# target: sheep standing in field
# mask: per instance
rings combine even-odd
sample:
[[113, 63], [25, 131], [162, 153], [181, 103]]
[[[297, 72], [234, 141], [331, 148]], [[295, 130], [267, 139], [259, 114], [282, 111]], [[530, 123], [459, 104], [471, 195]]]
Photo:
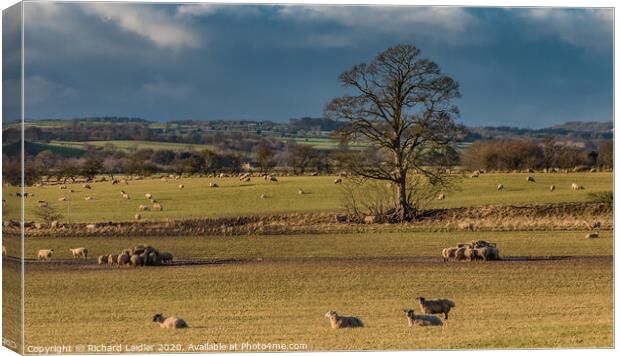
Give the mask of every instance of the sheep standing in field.
[[248, 176], [244, 178], [240, 181], [245, 182], [249, 182], [251, 181], [251, 177], [249, 176]]
[[500, 182], [497, 186], [497, 190], [499, 191], [504, 189], [504, 185], [501, 183]]
[[173, 256], [171, 253], [167, 252], [161, 252], [159, 255], [159, 257], [162, 263], [171, 263], [173, 260]]
[[83, 199], [86, 201], [92, 201], [93, 199], [94, 198], [90, 196], [87, 196]]
[[107, 264], [109, 255], [102, 255], [98, 257], [98, 264], [101, 265]]
[[478, 258], [478, 253], [477, 249], [471, 248], [473, 247], [467, 246], [469, 247], [465, 247], [464, 254], [464, 258], [468, 260], [469, 261], [471, 261], [477, 258]]
[[455, 307], [455, 303], [448, 299], [427, 300], [423, 297], [419, 297], [415, 300], [418, 300], [422, 311], [427, 314], [444, 314], [447, 321], [448, 315], [451, 309]]
[[441, 326], [444, 324], [439, 317], [432, 315], [416, 315], [412, 309], [403, 310], [406, 314], [409, 326], [411, 327], [416, 326]]
[[591, 222], [591, 223], [584, 220], [583, 222], [588, 229], [591, 230], [597, 230], [601, 228], [601, 222], [599, 221], [595, 221]]
[[301, 195], [305, 194], [305, 193], [300, 187], [298, 190], [298, 194]]
[[328, 311], [324, 316], [330, 320], [331, 327], [334, 329], [344, 328], [348, 328], [363, 327], [363, 322], [359, 318], [355, 317], [350, 317], [340, 316], [334, 311]]
[[489, 245], [487, 246], [479, 247], [475, 248], [475, 250], [477, 254], [477, 256], [485, 261], [492, 260], [500, 260], [499, 251], [496, 247]]
[[66, 197], [61, 197], [57, 200], [59, 201], [63, 202], [61, 201], [66, 201]]
[[39, 260], [50, 260], [52, 257], [54, 250], [55, 249], [43, 249], [38, 251], [37, 258]]
[[83, 247], [78, 247], [80, 248], [70, 248], [69, 251], [71, 252], [74, 259], [76, 258], [80, 258], [87, 259], [88, 251], [88, 249]]
[[124, 193], [123, 195], [122, 193], [122, 198], [126, 200], [130, 200], [130, 198], [128, 194]]
[[188, 328], [188, 324], [182, 319], [175, 316], [166, 317], [162, 314], [156, 314], [153, 318], [153, 322], [159, 323], [160, 327], [167, 329]]
[[575, 183], [572, 183], [571, 185], [571, 189], [574, 190], [582, 190], [585, 188], [581, 185], [579, 185]]
[[122, 254], [118, 255], [117, 259], [117, 263], [119, 266], [124, 266], [130, 263], [130, 254], [126, 251], [125, 250]]
[[526, 180], [529, 182], [535, 182], [535, 181], [534, 177], [530, 176], [527, 176]]
[[437, 197], [438, 200], [444, 200], [446, 196], [445, 195], [444, 193], [440, 193]]
[[40, 208], [44, 208], [49, 206], [47, 202], [42, 202], [37, 205]]
[[556, 188], [555, 185], [552, 184], [549, 189], [550, 189], [550, 190], [552, 193], [555, 189]]
[[212, 182], [208, 185], [212, 188], [217, 188], [220, 186], [216, 183]]
[[260, 197], [260, 199], [266, 199], [267, 196], [265, 194], [261, 194]]
[[147, 211], [149, 209], [148, 206], [141, 204], [139, 206], [139, 211]]
[[586, 234], [585, 238], [588, 239], [594, 239], [599, 238], [599, 233], [597, 232], [594, 232]]
[[151, 200], [153, 196], [151, 195], [153, 194], [147, 193], [145, 194], [145, 198]]
[[92, 187], [88, 184], [83, 184], [82, 187], [86, 189], [92, 189]]
[[138, 213], [134, 215], [134, 219], [137, 220], [141, 220], [142, 217], [140, 213], [139, 215]]
[[159, 203], [154, 203], [153, 206], [153, 211], [163, 211], [163, 206]]
[[337, 178], [334, 180], [334, 184], [340, 184], [342, 183], [342, 179], [341, 178]]
[[118, 256], [119, 255], [114, 254], [110, 254], [108, 257], [108, 264], [109, 266], [113, 266], [116, 262], [117, 264]]
[[179, 184], [178, 189], [180, 190], [184, 189], [184, 184]]
[[454, 259], [456, 256], [456, 254], [457, 248], [445, 248], [442, 250], [442, 254], [444, 261], [445, 262], [446, 262], [450, 259]]
[[269, 181], [274, 182], [278, 182], [278, 181], [277, 177], [273, 176], [270, 176], [269, 179]]
[[130, 258], [130, 265], [133, 267], [139, 266], [143, 266], [144, 264], [142, 257], [140, 255], [133, 254]]
[[481, 173], [477, 170], [473, 172], [470, 176], [470, 178], [478, 178], [480, 174]]
[[465, 258], [465, 251], [466, 247], [458, 247], [454, 253], [454, 259], [458, 261], [466, 259]]

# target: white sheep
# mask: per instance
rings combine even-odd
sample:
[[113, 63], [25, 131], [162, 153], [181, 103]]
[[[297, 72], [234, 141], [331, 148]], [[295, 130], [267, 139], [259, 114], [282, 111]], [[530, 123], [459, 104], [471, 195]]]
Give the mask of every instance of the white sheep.
[[118, 255], [114, 254], [112, 254], [108, 256], [108, 265], [112, 266], [113, 265], [116, 263], [117, 263]]
[[442, 250], [442, 257], [443, 255], [444, 262], [446, 262], [450, 259], [454, 259], [456, 256], [456, 251], [459, 249], [457, 248], [446, 248]]
[[93, 200], [93, 197], [89, 196], [87, 196], [83, 199], [86, 201], [90, 201]]
[[269, 179], [269, 181], [274, 182], [278, 182], [278, 179], [274, 176], [270, 176]]
[[188, 324], [182, 319], [175, 316], [166, 317], [162, 314], [157, 313], [153, 318], [153, 322], [159, 323], [161, 328], [169, 329], [186, 328], [188, 327]]
[[501, 183], [500, 182], [497, 186], [497, 190], [499, 191], [504, 189], [504, 185]]
[[334, 311], [328, 311], [324, 316], [330, 320], [331, 327], [334, 329], [343, 328], [349, 328], [364, 327], [363, 322], [359, 318], [355, 317], [350, 317], [340, 316]]
[[154, 203], [152, 208], [154, 212], [155, 211], [163, 211], [163, 206], [159, 203]]
[[582, 190], [585, 188], [581, 185], [579, 185], [575, 183], [572, 183], [571, 185], [571, 189], [574, 190]]
[[126, 265], [130, 263], [130, 256], [128, 252], [126, 251], [117, 256], [117, 264], [120, 266], [118, 267]]
[[82, 187], [86, 189], [92, 189], [90, 185], [88, 184], [83, 184]]
[[66, 201], [66, 197], [61, 197], [57, 200], [60, 201]]
[[109, 255], [102, 255], [98, 257], [98, 264], [101, 265], [105, 264], [109, 261], [108, 260]]
[[134, 216], [134, 219], [137, 220], [141, 220], [142, 217], [141, 214], [136, 213]]
[[148, 206], [146, 205], [140, 204], [139, 207], [139, 211], [145, 211], [149, 210]]
[[145, 194], [145, 198], [151, 200], [153, 196], [151, 195], [153, 194], [147, 193]]
[[439, 317], [432, 315], [416, 315], [412, 309], [406, 309], [404, 311], [407, 317], [408, 323], [410, 327], [417, 326], [441, 326], [444, 324]]
[[123, 195], [122, 193], [122, 198], [128, 200], [130, 200], [130, 196], [126, 193], [124, 193]]
[[301, 195], [305, 194], [305, 193], [300, 187], [298, 190], [298, 194]]
[[341, 178], [337, 178], [334, 180], [334, 184], [340, 184], [342, 183], [342, 179]]
[[7, 256], [7, 250], [5, 245], [2, 245], [2, 254], [3, 256]]
[[445, 195], [444, 193], [440, 193], [437, 197], [438, 200], [444, 200], [446, 196]]
[[217, 188], [220, 186], [217, 184], [218, 183], [212, 182], [208, 185], [212, 188]]
[[180, 190], [184, 189], [184, 184], [179, 184], [178, 189]]
[[260, 199], [266, 199], [267, 196], [265, 194], [261, 194], [260, 197]]
[[550, 189], [551, 193], [552, 192], [556, 189], [555, 185], [552, 184], [549, 189]]
[[43, 249], [38, 251], [37, 259], [40, 260], [50, 260], [52, 257], [54, 250], [55, 249]]
[[585, 238], [588, 239], [592, 239], [599, 238], [599, 233], [597, 232], [594, 232], [586, 234]]
[[534, 177], [530, 176], [527, 176], [526, 180], [529, 182], [535, 182], [535, 181]]
[[74, 259], [76, 258], [80, 258], [87, 259], [88, 253], [88, 249], [84, 247], [80, 247], [78, 248], [70, 248], [69, 251], [71, 252]]

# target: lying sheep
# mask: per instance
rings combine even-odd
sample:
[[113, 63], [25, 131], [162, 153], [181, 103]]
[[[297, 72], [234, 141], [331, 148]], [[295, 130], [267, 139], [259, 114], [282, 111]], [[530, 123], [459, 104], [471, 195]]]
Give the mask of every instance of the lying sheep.
[[444, 324], [439, 317], [432, 315], [415, 315], [413, 309], [407, 309], [403, 311], [406, 313], [409, 326], [411, 327], [416, 326], [441, 326]]
[[328, 311], [324, 316], [330, 320], [331, 327], [334, 329], [344, 328], [348, 328], [363, 327], [363, 322], [359, 318], [355, 317], [350, 317], [340, 316], [334, 311]]
[[37, 259], [40, 260], [50, 260], [52, 257], [54, 250], [55, 249], [43, 249], [38, 251]]
[[267, 196], [265, 194], [261, 194], [260, 197], [260, 199], [266, 199]]
[[415, 300], [418, 300], [422, 311], [427, 314], [444, 314], [447, 321], [448, 315], [451, 309], [455, 307], [455, 303], [448, 299], [427, 300], [423, 297], [419, 297]]
[[88, 251], [88, 249], [83, 247], [78, 247], [80, 248], [70, 248], [69, 251], [71, 252], [74, 259], [76, 258], [80, 258], [87, 259]]
[[57, 200], [60, 201], [66, 201], [66, 197], [61, 197]]
[[594, 232], [586, 234], [585, 238], [588, 239], [592, 239], [599, 238], [599, 233], [597, 232]]
[[173, 260], [173, 256], [171, 253], [167, 252], [161, 252], [159, 255], [159, 257], [162, 263], [171, 263]]
[[48, 207], [48, 203], [47, 202], [44, 202], [40, 203], [37, 205], [39, 208], [43, 208]]
[[182, 319], [175, 316], [168, 317], [164, 317], [164, 315], [162, 314], [156, 314], [153, 318], [153, 322], [155, 322], [159, 323], [160, 327], [166, 329], [187, 328], [188, 324]]
[[88, 196], [84, 198], [85, 201], [89, 201], [93, 200], [93, 197], [89, 196]]
[[444, 261], [445, 262], [446, 262], [450, 259], [454, 259], [456, 255], [456, 250], [457, 252], [458, 248], [446, 248], [442, 250], [442, 254]]
[[102, 255], [98, 257], [98, 264], [100, 265], [107, 264], [109, 255]]

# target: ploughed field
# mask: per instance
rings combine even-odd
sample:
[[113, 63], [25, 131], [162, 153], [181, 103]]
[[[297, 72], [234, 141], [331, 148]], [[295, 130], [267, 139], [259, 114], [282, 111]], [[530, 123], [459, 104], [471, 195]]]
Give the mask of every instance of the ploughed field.
[[[64, 215], [64, 221], [77, 222], [129, 221], [138, 213], [146, 220], [177, 219], [209, 217], [260, 215], [307, 212], [329, 212], [342, 210], [343, 186], [334, 184], [335, 177], [305, 177], [278, 177], [279, 182], [268, 182], [259, 177], [253, 177], [250, 182], [240, 182], [238, 178], [182, 178], [178, 180], [170, 179], [166, 182], [156, 178], [129, 181], [128, 185], [113, 185], [109, 182], [91, 183], [92, 189], [84, 189], [81, 184], [67, 184], [67, 190], [60, 190], [58, 186], [27, 187], [25, 191], [35, 196], [25, 198], [26, 220], [37, 221], [33, 213], [38, 200], [44, 200]], [[541, 173], [525, 174], [516, 173], [512, 174], [483, 174], [478, 178], [463, 177], [459, 190], [446, 192], [446, 199], [433, 201], [432, 207], [456, 207], [495, 204], [525, 204], [587, 201], [589, 192], [612, 191], [612, 173], [559, 173], [547, 174]], [[15, 196], [16, 187], [4, 187], [5, 211], [4, 219], [19, 220], [19, 198]], [[163, 207], [163, 211], [147, 211], [139, 212], [138, 207], [143, 204], [152, 208], [152, 204], [144, 197], [149, 192]], [[585, 186], [584, 190], [571, 190], [572, 182]], [[536, 178], [535, 183], [525, 181], [528, 174]], [[123, 199], [120, 190], [126, 191], [131, 199]], [[220, 188], [209, 188], [211, 182], [217, 183]], [[496, 187], [501, 182], [504, 186], [503, 190], [497, 191]], [[557, 186], [554, 192], [548, 191], [551, 184]], [[184, 188], [179, 191], [178, 184], [183, 184]], [[300, 188], [305, 194], [297, 194]], [[63, 196], [67, 201], [59, 201]], [[92, 200], [84, 199], [92, 196]]]
[[[470, 348], [609, 347], [613, 346], [613, 241], [611, 231], [602, 231], [600, 239], [586, 240], [584, 231], [564, 232], [517, 232], [398, 233], [367, 233], [332, 235], [206, 237], [98, 238], [32, 238], [25, 241], [26, 259], [34, 258], [38, 248], [55, 248], [56, 254], [52, 262], [27, 262], [25, 280], [26, 346], [65, 345], [110, 345], [141, 344], [154, 345], [153, 351], [207, 351], [189, 347], [206, 343], [237, 344], [240, 351], [244, 344], [276, 344], [303, 350]], [[221, 262], [193, 265], [180, 263], [174, 266], [123, 268], [96, 265], [93, 260], [100, 254], [116, 252], [139, 243], [147, 243], [174, 254], [176, 260]], [[403, 310], [412, 307], [418, 312], [417, 296], [453, 299], [456, 305], [443, 327], [409, 328]], [[481, 238], [498, 244], [503, 261], [442, 262], [441, 248]], [[331, 329], [324, 315], [329, 310], [361, 318], [366, 326], [360, 329]], [[150, 320], [158, 312], [183, 317], [191, 327], [184, 330], [164, 330]], [[89, 261], [71, 262], [68, 247], [89, 247]]]

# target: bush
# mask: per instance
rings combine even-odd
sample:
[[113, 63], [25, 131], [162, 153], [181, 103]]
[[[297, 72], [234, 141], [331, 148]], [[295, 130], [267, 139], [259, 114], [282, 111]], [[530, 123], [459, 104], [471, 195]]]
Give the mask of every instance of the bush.
[[606, 204], [611, 205], [613, 204], [613, 191], [604, 191], [602, 192], [594, 192], [588, 193], [588, 200], [593, 202]]

